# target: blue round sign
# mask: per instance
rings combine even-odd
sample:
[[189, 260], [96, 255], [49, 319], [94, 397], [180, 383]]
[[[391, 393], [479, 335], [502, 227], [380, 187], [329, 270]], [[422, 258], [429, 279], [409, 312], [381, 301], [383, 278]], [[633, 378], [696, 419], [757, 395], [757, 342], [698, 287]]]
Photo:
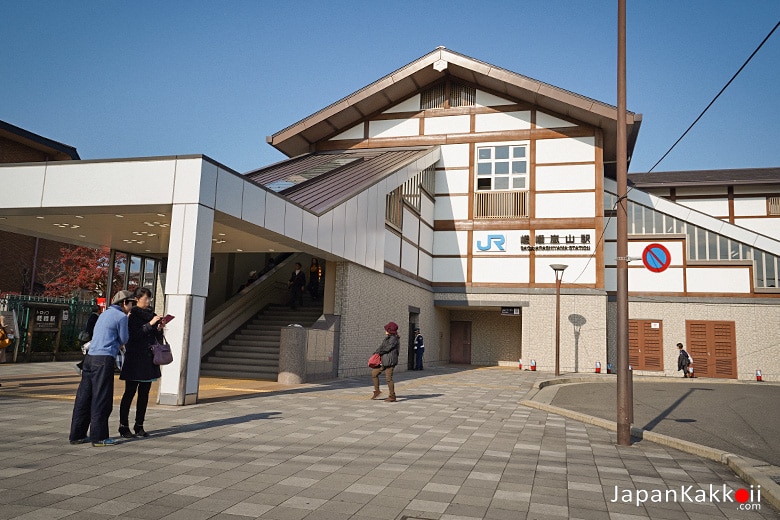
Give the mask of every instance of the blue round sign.
[[649, 244], [644, 250], [642, 256], [643, 263], [648, 270], [655, 272], [661, 272], [667, 269], [671, 263], [671, 255], [668, 249], [664, 246], [655, 242], [654, 244]]

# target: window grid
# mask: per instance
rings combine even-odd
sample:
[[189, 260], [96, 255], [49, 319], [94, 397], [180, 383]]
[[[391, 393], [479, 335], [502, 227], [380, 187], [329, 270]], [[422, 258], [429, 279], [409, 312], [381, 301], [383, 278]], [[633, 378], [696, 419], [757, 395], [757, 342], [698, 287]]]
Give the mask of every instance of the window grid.
[[528, 162], [526, 145], [497, 145], [495, 146], [478, 146], [476, 150], [476, 191], [521, 190], [527, 189]]

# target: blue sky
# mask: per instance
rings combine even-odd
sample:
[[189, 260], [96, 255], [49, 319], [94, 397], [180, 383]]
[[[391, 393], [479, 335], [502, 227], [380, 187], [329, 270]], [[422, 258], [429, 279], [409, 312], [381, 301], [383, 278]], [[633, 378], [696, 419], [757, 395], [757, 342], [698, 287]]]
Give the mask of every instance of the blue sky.
[[[220, 1], [100, 1], [68, 2], [0, 0], [0, 119], [77, 148], [83, 159], [91, 159], [203, 153], [241, 173], [285, 158], [265, 142], [265, 138], [440, 46], [604, 102], [616, 105], [616, 0], [440, 1]], [[780, 18], [780, 3], [776, 0], [680, 0], [627, 1], [628, 109], [644, 116], [630, 172], [646, 171], [659, 159], [732, 76]], [[707, 114], [655, 171], [780, 166], [780, 28]]]

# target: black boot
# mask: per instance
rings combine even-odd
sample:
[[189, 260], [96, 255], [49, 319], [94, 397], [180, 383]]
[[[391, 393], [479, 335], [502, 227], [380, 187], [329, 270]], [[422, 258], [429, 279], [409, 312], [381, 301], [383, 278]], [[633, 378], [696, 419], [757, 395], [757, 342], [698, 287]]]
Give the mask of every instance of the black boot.
[[136, 436], [141, 437], [149, 437], [149, 434], [144, 430], [143, 425], [135, 424], [134, 429]]
[[133, 438], [137, 436], [131, 432], [128, 426], [122, 425], [120, 423], [119, 430], [118, 429], [119, 433], [123, 438]]

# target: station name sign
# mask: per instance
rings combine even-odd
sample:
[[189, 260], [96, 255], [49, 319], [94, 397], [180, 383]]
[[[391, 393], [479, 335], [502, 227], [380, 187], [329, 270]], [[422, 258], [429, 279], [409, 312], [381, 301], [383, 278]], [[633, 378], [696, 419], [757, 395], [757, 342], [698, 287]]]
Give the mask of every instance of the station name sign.
[[564, 253], [569, 254], [591, 254], [595, 248], [592, 242], [594, 230], [581, 229], [579, 230], [546, 230], [542, 233], [533, 234], [527, 231], [519, 230], [477, 231], [473, 232], [473, 251], [474, 255], [495, 254], [519, 255], [526, 254], [532, 251], [542, 254]]

